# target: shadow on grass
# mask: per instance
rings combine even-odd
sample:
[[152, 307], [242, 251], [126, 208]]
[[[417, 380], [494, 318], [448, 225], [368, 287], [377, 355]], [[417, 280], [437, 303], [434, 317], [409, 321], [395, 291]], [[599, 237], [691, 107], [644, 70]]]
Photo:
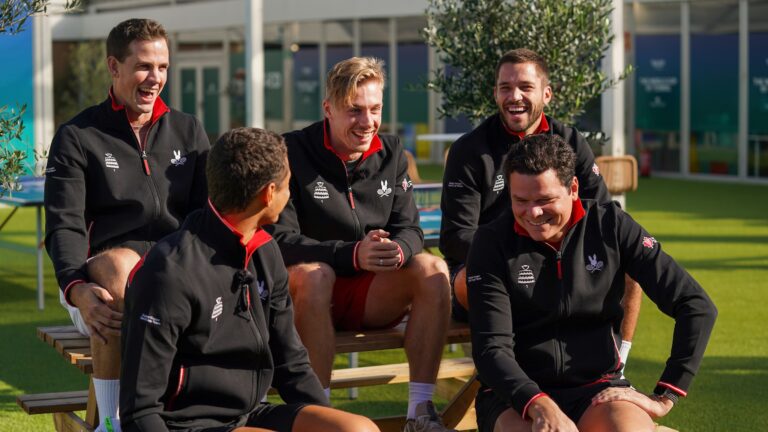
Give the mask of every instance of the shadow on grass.
[[[768, 270], [766, 263], [768, 260], [768, 256], [760, 257], [747, 257], [721, 258], [702, 260], [677, 260], [687, 270], [697, 269], [702, 270], [721, 270], [734, 271], [741, 270], [764, 271]], [[749, 264], [749, 262], [754, 262], [754, 264]]]
[[[3, 290], [0, 294], [0, 301], [5, 302], [35, 301], [37, 294], [36, 279], [36, 273], [30, 273], [28, 269], [20, 267], [13, 268], [4, 268], [0, 269], [0, 290]], [[52, 294], [48, 288], [44, 293], [45, 304], [54, 307], [60, 307], [59, 302], [58, 291]], [[44, 282], [45, 286], [49, 288], [56, 283], [47, 278]], [[24, 283], [17, 282], [17, 280], [25, 279]]]
[[[700, 369], [689, 390], [689, 396], [682, 399], [668, 415], [658, 422], [681, 431], [729, 431], [768, 430], [768, 412], [764, 409], [767, 402], [765, 390], [768, 386], [768, 357], [741, 357], [705, 356]], [[626, 371], [627, 376], [638, 390], [647, 393], [651, 392], [664, 367], [663, 363], [634, 358], [630, 355]]]

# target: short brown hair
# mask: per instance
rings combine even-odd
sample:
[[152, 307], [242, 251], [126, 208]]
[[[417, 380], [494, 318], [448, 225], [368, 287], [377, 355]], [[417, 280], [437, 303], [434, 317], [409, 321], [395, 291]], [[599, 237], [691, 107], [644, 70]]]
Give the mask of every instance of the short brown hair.
[[217, 141], [208, 155], [206, 170], [208, 190], [211, 201], [219, 212], [243, 211], [261, 190], [271, 182], [280, 182], [288, 172], [287, 157], [287, 150], [283, 137], [273, 132], [257, 128], [241, 127], [226, 132]]
[[545, 85], [549, 83], [549, 71], [547, 62], [541, 55], [531, 50], [524, 48], [519, 48], [505, 52], [496, 64], [495, 81], [498, 81], [499, 76], [499, 72], [502, 66], [507, 63], [515, 64], [532, 63], [535, 65], [539, 73], [543, 76]]
[[329, 72], [326, 81], [326, 98], [331, 104], [339, 106], [339, 104], [350, 105], [358, 86], [364, 82], [370, 80], [374, 80], [380, 83], [384, 87], [386, 77], [384, 69], [384, 61], [380, 59], [372, 57], [353, 57], [337, 63]]
[[530, 135], [512, 145], [506, 157], [504, 168], [505, 177], [508, 179], [513, 172], [526, 175], [538, 175], [550, 169], [554, 169], [559, 180], [564, 186], [568, 187], [575, 175], [575, 154], [572, 148], [558, 135], [545, 133]]
[[107, 57], [114, 57], [121, 63], [131, 54], [129, 46], [134, 40], [149, 41], [163, 39], [168, 45], [168, 37], [166, 32], [162, 25], [154, 20], [133, 18], [124, 21], [115, 26], [110, 32], [107, 39]]

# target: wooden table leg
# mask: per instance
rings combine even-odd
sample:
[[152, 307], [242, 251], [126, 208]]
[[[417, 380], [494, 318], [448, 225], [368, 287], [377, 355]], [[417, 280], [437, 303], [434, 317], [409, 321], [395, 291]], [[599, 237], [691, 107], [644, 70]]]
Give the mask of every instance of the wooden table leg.
[[89, 386], [87, 406], [86, 411], [85, 418], [85, 422], [89, 425], [91, 425], [93, 429], [97, 429], [99, 422], [99, 417], [94, 387], [93, 378], [89, 376]]
[[454, 428], [463, 418], [474, 402], [477, 393], [480, 387], [480, 383], [477, 379], [477, 374], [475, 373], [464, 385], [448, 404], [443, 411], [441, 415], [445, 426], [449, 428]]

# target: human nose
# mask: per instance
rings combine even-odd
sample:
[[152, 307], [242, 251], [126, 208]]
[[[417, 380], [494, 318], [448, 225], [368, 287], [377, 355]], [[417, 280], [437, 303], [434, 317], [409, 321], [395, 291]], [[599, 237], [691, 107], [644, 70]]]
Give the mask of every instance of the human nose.
[[529, 211], [532, 217], [533, 218], [537, 218], [543, 215], [543, 211], [541, 207], [539, 206], [532, 206]]

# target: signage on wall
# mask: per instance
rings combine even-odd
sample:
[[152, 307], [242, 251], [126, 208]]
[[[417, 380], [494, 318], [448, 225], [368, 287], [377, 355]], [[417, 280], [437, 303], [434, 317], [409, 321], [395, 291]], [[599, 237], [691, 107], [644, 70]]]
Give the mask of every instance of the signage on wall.
[[663, 35], [639, 35], [636, 39], [636, 128], [657, 131], [675, 131], [679, 130], [680, 102], [680, 49], [679, 36]]

